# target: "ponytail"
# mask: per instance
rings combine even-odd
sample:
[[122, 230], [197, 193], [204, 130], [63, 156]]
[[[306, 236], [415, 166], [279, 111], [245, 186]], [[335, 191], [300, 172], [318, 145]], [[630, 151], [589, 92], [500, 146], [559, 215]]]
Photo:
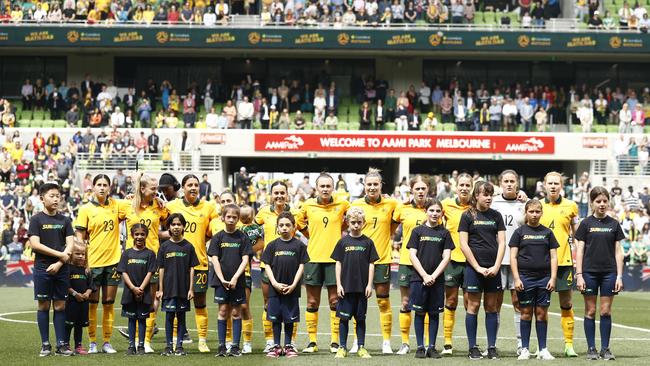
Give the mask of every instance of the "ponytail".
[[135, 212], [139, 214], [142, 210], [141, 206], [143, 199], [142, 188], [146, 187], [155, 179], [152, 177], [146, 174], [142, 171], [140, 171], [135, 174], [133, 179], [134, 183], [134, 188], [132, 206]]

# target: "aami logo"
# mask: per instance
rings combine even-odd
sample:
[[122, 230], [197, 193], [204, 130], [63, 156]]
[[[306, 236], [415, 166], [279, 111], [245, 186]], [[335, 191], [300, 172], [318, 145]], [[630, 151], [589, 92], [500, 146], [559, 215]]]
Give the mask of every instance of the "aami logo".
[[534, 137], [532, 137], [527, 139], [520, 143], [508, 143], [505, 150], [508, 152], [536, 152], [544, 148], [545, 145], [543, 141]]
[[268, 141], [265, 146], [265, 149], [270, 150], [297, 150], [305, 144], [302, 138], [294, 135], [292, 135], [278, 141]]

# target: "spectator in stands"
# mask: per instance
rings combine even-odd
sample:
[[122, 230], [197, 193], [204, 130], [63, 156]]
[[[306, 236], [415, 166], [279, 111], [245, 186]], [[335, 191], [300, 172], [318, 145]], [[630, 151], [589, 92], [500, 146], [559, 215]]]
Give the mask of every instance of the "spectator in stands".
[[630, 18], [633, 14], [633, 13], [632, 9], [630, 9], [627, 1], [623, 1], [623, 7], [619, 9], [618, 13], [619, 17], [619, 24], [621, 28], [627, 28], [629, 23]]
[[589, 28], [594, 29], [602, 29], [603, 27], [603, 22], [601, 18], [600, 19], [599, 11], [594, 11], [592, 16], [589, 19], [588, 24]]
[[325, 125], [326, 129], [331, 130], [336, 130], [337, 128], [338, 123], [338, 119], [333, 110], [330, 110], [326, 119], [325, 120]]
[[[303, 130], [304, 129], [306, 125], [306, 121], [301, 111], [296, 111], [296, 115], [294, 120], [295, 128], [299, 130]], [[271, 107], [271, 116], [273, 116], [275, 112], [275, 107], [273, 104]]]
[[148, 137], [147, 139], [148, 153], [153, 154], [157, 154], [159, 150], [159, 143], [160, 139], [158, 135], [156, 133], [155, 128], [151, 128], [151, 133]]
[[635, 110], [630, 113], [632, 118], [630, 123], [631, 127], [632, 133], [638, 134], [642, 134], [644, 126], [645, 120], [645, 115], [642, 104], [638, 103], [635, 106]]
[[288, 109], [284, 108], [278, 119], [278, 128], [281, 129], [289, 129], [291, 124], [291, 121]]
[[366, 100], [362, 105], [359, 110], [359, 115], [360, 129], [363, 130], [369, 130], [372, 119], [372, 111], [369, 106], [369, 104]]
[[235, 123], [237, 115], [237, 110], [232, 101], [233, 100], [228, 100], [223, 108], [224, 112], [225, 112], [228, 119], [228, 128], [230, 129], [235, 128]]
[[580, 21], [584, 21], [588, 14], [588, 11], [587, 0], [576, 0], [574, 7], [574, 14], [576, 18]]
[[534, 107], [532, 106], [528, 97], [523, 98], [523, 103], [519, 111], [521, 122], [524, 127], [524, 132], [530, 132], [531, 128], [532, 121], [534, 117]]
[[382, 99], [378, 99], [373, 114], [375, 118], [374, 122], [375, 124], [375, 129], [378, 130], [383, 130], [384, 123], [386, 120], [386, 109], [385, 107]]
[[451, 22], [455, 24], [462, 24], [464, 20], [464, 7], [460, 0], [451, 0]]
[[245, 129], [251, 129], [251, 124], [254, 114], [254, 109], [253, 104], [249, 101], [248, 96], [244, 96], [242, 102], [240, 102], [237, 108], [238, 117], [238, 121], [240, 125], [240, 128]]
[[72, 104], [71, 107], [66, 113], [65, 119], [68, 124], [69, 127], [75, 127], [80, 118], [78, 108], [76, 104]]
[[[412, 1], [408, 1], [410, 2], [407, 2], [406, 10], [404, 12], [404, 19], [406, 23], [413, 24], [417, 21], [418, 16], [418, 12], [416, 10], [414, 6], [414, 2]], [[391, 9], [393, 12], [393, 21], [394, 23], [395, 15], [394, 11], [391, 5]]]
[[593, 108], [585, 102], [581, 102], [579, 108], [577, 112], [577, 116], [580, 122], [582, 128], [582, 132], [591, 132], [591, 128], [593, 123]]
[[409, 114], [408, 119], [408, 130], [412, 131], [416, 131], [420, 129], [421, 120], [420, 115], [417, 109], [414, 109], [413, 113]]
[[537, 110], [534, 117], [536, 122], [537, 128], [537, 132], [542, 132], [546, 131], [546, 126], [548, 118], [548, 116], [546, 110], [540, 105]]
[[618, 117], [619, 121], [619, 133], [630, 133], [631, 131], [630, 127], [632, 119], [632, 114], [629, 108], [628, 107], [628, 103], [623, 103], [622, 108], [619, 113]]
[[120, 128], [125, 126], [125, 117], [124, 113], [120, 110], [120, 107], [115, 107], [113, 112], [110, 117], [110, 123], [111, 127], [116, 127]]
[[26, 110], [31, 110], [33, 106], [32, 104], [33, 100], [33, 95], [34, 91], [33, 86], [30, 81], [30, 79], [26, 79], [24, 84], [22, 86], [21, 91], [23, 107]]

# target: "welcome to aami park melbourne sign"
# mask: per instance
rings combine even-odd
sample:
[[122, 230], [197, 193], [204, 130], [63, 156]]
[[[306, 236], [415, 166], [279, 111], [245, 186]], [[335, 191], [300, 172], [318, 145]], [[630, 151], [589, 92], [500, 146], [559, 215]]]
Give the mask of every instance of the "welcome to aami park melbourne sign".
[[565, 53], [646, 53], [650, 52], [650, 35], [637, 33], [602, 33], [588, 32], [580, 33], [464, 30], [442, 31], [434, 28], [413, 30], [405, 29], [361, 29], [264, 27], [254, 28], [185, 28], [181, 26], [145, 27], [63, 26], [34, 25], [30, 26], [10, 26], [0, 27], [0, 47], [110, 47], [129, 48], [133, 47], [178, 48], [281, 49], [298, 49], [377, 50], [381, 51], [400, 50], [427, 51], [437, 50], [456, 51], [558, 52]]

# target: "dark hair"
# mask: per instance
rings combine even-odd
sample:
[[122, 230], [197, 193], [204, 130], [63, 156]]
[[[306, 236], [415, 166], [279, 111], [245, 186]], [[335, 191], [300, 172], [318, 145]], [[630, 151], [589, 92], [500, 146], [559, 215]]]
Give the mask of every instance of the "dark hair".
[[53, 190], [57, 190], [60, 194], [61, 192], [61, 188], [57, 183], [53, 182], [48, 182], [41, 185], [38, 190], [39, 194], [39, 195], [43, 195], [47, 193], [48, 191]]
[[288, 192], [288, 185], [283, 181], [280, 180], [276, 181], [272, 184], [271, 185], [270, 190], [272, 191], [274, 187], [279, 186], [283, 186]]
[[425, 204], [426, 209], [427, 209], [432, 206], [436, 205], [439, 206], [442, 210], [443, 206], [441, 202], [441, 201], [436, 198], [431, 198], [426, 201], [426, 206]]
[[149, 230], [147, 226], [141, 223], [136, 223], [131, 227], [130, 232], [131, 236], [134, 237], [135, 230], [142, 229], [145, 231], [145, 237], [148, 236]]
[[601, 195], [604, 195], [609, 201], [610, 199], [610, 195], [607, 189], [601, 186], [597, 186], [593, 188], [592, 188], [589, 194], [590, 202], [594, 202], [597, 197]]
[[196, 175], [192, 174], [188, 174], [183, 177], [182, 182], [181, 181], [182, 186], [184, 186], [188, 180], [192, 179], [196, 179], [198, 183], [199, 182], [200, 182], [199, 178]]
[[186, 224], [186, 221], [184, 217], [181, 213], [173, 213], [168, 217], [167, 221], [167, 225], [169, 228], [174, 220], [175, 219], [179, 219], [184, 228]]
[[476, 218], [477, 212], [478, 212], [477, 207], [478, 200], [475, 198], [482, 192], [486, 193], [493, 196], [494, 192], [494, 186], [490, 183], [486, 181], [480, 181], [474, 185], [474, 189], [470, 198], [470, 206], [469, 211], [473, 218]]
[[295, 226], [295, 219], [293, 215], [289, 212], [283, 212], [279, 214], [276, 223], [276, 225], [279, 224], [279, 221], [284, 218], [288, 219], [292, 224], [293, 225]]
[[109, 177], [105, 174], [99, 174], [94, 177], [92, 182], [94, 187], [97, 183], [100, 179], [105, 179], [108, 183], [109, 187], [111, 185], [111, 181]]
[[224, 205], [222, 212], [222, 217], [226, 217], [225, 216], [228, 211], [235, 211], [238, 217], [240, 216], [240, 207], [235, 204], [229, 204], [225, 206]]
[[525, 212], [527, 212], [528, 208], [531, 206], [535, 205], [541, 207], [539, 208], [543, 208], [541, 201], [540, 201], [536, 198], [532, 198], [526, 202], [524, 209]]
[[219, 195], [220, 197], [224, 195], [224, 194], [231, 195], [233, 199], [233, 201], [236, 201], [236, 197], [234, 193], [231, 190], [227, 189], [225, 190]]
[[498, 178], [498, 181], [501, 182], [504, 176], [508, 174], [510, 174], [514, 175], [516, 180], [520, 179], [519, 178], [519, 176], [514, 170], [510, 169], [505, 169], [507, 170], [502, 171]]

